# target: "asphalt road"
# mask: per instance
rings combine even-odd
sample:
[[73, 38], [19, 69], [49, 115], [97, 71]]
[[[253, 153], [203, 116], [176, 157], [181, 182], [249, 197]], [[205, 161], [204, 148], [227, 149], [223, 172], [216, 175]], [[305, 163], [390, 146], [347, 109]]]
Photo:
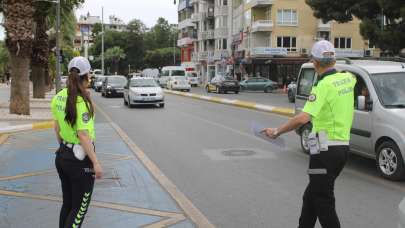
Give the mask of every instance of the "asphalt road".
[[277, 92], [275, 93], [265, 93], [262, 91], [248, 91], [240, 92], [239, 94], [235, 94], [231, 92], [227, 94], [225, 94], [207, 93], [203, 88], [199, 87], [194, 87], [191, 89], [191, 93], [201, 94], [206, 95], [218, 97], [231, 99], [235, 99], [263, 104], [268, 105], [280, 107], [290, 108], [294, 108], [294, 104], [288, 102], [287, 94]]
[[[162, 109], [147, 107], [129, 109], [123, 105], [123, 98], [109, 99], [103, 98], [98, 94], [93, 93], [93, 97], [98, 107], [104, 110], [129, 136], [162, 171], [195, 205], [216, 227], [243, 228], [269, 227], [276, 228], [297, 227], [298, 218], [300, 213], [302, 194], [308, 182], [306, 172], [309, 158], [301, 152], [299, 146], [299, 138], [293, 133], [284, 136], [288, 148], [281, 149], [253, 136], [250, 131], [251, 122], [255, 121], [271, 126], [276, 126], [285, 121], [286, 117], [171, 95], [166, 95], [166, 107]], [[397, 227], [397, 208], [405, 193], [405, 183], [390, 182], [379, 177], [373, 161], [352, 155], [346, 167], [336, 183], [337, 210], [344, 228], [386, 228]]]

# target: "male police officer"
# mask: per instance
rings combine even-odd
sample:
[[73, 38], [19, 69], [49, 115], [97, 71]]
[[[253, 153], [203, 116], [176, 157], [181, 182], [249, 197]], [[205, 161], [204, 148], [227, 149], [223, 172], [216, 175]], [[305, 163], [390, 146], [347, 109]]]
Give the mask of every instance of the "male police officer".
[[334, 186], [335, 180], [343, 169], [347, 159], [349, 148], [350, 131], [352, 124], [354, 109], [354, 87], [356, 83], [355, 77], [349, 73], [338, 73], [334, 67], [336, 62], [335, 55], [335, 50], [332, 44], [327, 41], [319, 41], [313, 47], [311, 52], [313, 64], [318, 75], [318, 79], [314, 86], [306, 104], [302, 112], [290, 120], [285, 124], [278, 128], [268, 128], [263, 131], [269, 138], [276, 138], [282, 134], [295, 129], [311, 121], [313, 125], [313, 129], [308, 139], [308, 145], [310, 149], [309, 176], [309, 183], [303, 197], [303, 203], [301, 215], [299, 221], [299, 228], [313, 228], [318, 218], [323, 228], [340, 228], [340, 223], [335, 208]]

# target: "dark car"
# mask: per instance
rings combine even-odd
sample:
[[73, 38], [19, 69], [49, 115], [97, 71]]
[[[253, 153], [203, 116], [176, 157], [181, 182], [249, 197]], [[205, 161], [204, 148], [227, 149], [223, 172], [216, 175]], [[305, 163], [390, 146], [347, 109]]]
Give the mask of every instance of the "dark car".
[[278, 89], [278, 84], [270, 79], [258, 77], [254, 77], [243, 81], [240, 84], [242, 92], [243, 91], [247, 90], [254, 91], [263, 91], [266, 93], [271, 92]]
[[103, 80], [104, 81], [106, 76], [97, 76], [95, 79], [94, 83], [93, 84], [93, 88], [96, 92], [100, 92], [103, 84]]
[[124, 88], [127, 83], [127, 78], [123, 76], [107, 76], [104, 80], [101, 88], [101, 92], [102, 96], [107, 97], [114, 97], [118, 96], [122, 97], [124, 92]]
[[216, 77], [212, 79], [210, 83], [206, 86], [206, 90], [208, 93], [213, 92], [215, 92], [219, 94], [222, 93], [226, 93], [229, 91], [231, 91], [238, 95], [240, 88], [239, 82], [233, 78], [228, 76], [222, 77], [224, 76], [216, 76]]

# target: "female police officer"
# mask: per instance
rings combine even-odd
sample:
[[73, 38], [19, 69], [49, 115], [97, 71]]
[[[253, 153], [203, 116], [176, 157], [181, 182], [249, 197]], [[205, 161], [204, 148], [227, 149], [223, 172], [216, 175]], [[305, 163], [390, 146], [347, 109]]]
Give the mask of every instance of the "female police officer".
[[63, 197], [63, 203], [60, 214], [59, 227], [62, 228], [80, 227], [83, 221], [89, 205], [94, 183], [94, 178], [101, 178], [102, 174], [102, 169], [97, 159], [93, 142], [95, 138], [94, 125], [94, 108], [87, 89], [89, 78], [90, 65], [88, 59], [81, 57], [76, 57], [68, 64], [69, 74], [67, 84], [67, 88], [60, 91], [52, 100], [51, 107], [55, 123], [55, 131], [60, 147], [56, 153], [55, 163], [61, 181]]
[[314, 86], [306, 104], [302, 112], [290, 120], [285, 124], [278, 128], [269, 128], [264, 130], [267, 136], [275, 138], [282, 134], [297, 128], [306, 123], [311, 121], [313, 125], [313, 132], [309, 138], [308, 143], [310, 150], [310, 161], [308, 173], [310, 181], [303, 197], [303, 205], [300, 219], [299, 220], [299, 228], [313, 228], [318, 218], [323, 228], [340, 228], [340, 223], [335, 208], [334, 185], [336, 179], [342, 170], [346, 162], [349, 149], [350, 132], [352, 124], [354, 111], [354, 87], [356, 83], [355, 77], [349, 73], [338, 73], [334, 67], [335, 63], [335, 50], [333, 44], [327, 41], [319, 41], [314, 46], [311, 52], [312, 56], [312, 61], [318, 74], [318, 79]]

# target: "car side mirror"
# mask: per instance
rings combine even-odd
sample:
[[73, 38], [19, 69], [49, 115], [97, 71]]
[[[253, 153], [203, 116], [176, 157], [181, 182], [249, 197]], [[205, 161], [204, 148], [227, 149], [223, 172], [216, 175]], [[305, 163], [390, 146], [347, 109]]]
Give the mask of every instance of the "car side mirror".
[[360, 110], [365, 110], [366, 108], [366, 101], [365, 96], [358, 96], [357, 99], [357, 108]]

